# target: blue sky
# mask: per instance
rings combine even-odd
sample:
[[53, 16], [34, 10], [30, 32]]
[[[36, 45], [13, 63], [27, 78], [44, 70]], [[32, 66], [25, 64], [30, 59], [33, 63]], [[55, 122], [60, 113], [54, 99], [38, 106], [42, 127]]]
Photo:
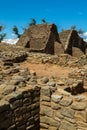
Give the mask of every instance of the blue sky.
[[41, 23], [41, 19], [44, 18], [45, 18], [48, 23], [56, 23], [59, 28], [59, 30], [64, 29], [69, 29], [72, 25], [76, 25], [78, 29], [81, 28], [85, 31], [87, 31], [87, 0], [0, 0], [0, 24], [1, 24], [5, 25], [6, 29], [3, 31], [7, 33], [7, 38], [11, 38], [12, 36], [12, 28], [14, 25], [18, 26], [21, 34], [22, 30], [22, 27], [26, 27], [30, 21], [31, 18], [35, 18], [37, 22], [37, 23]]

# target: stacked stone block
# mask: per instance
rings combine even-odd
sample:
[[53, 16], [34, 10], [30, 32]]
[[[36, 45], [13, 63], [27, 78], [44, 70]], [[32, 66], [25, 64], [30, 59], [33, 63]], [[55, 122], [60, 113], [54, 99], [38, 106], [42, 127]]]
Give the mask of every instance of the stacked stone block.
[[5, 99], [0, 100], [0, 130], [38, 130], [40, 129], [39, 125], [40, 119], [39, 115], [40, 107], [40, 88], [37, 87], [29, 89], [28, 87], [24, 87], [26, 88], [19, 89], [18, 92], [10, 94], [5, 97]]
[[44, 87], [42, 87], [41, 94], [41, 99], [40, 120], [40, 124], [41, 130], [86, 130], [87, 128], [87, 98], [85, 96], [79, 95], [73, 96], [66, 92], [58, 90], [58, 89], [54, 92], [51, 91], [50, 87], [46, 86]]

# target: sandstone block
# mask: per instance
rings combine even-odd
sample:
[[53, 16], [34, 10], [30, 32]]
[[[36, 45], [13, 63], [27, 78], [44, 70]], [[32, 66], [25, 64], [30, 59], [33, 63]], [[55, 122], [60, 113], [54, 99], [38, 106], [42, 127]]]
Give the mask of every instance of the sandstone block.
[[51, 95], [50, 87], [48, 86], [43, 86], [41, 90], [41, 95], [48, 96], [50, 97]]
[[58, 129], [61, 130], [77, 130], [77, 126], [76, 128], [75, 124], [70, 123], [66, 121], [63, 121], [61, 124], [60, 128]]
[[49, 107], [43, 106], [41, 109], [41, 113], [42, 113], [47, 116], [49, 117], [53, 117], [54, 113], [53, 109], [52, 109]]
[[47, 96], [41, 96], [41, 101], [43, 101], [50, 102], [51, 98]]
[[54, 94], [52, 94], [51, 99], [53, 102], [57, 103], [64, 97], [62, 95]]
[[42, 105], [46, 106], [51, 107], [51, 103], [50, 102], [42, 101], [41, 104]]
[[10, 105], [12, 109], [16, 109], [18, 107], [22, 107], [23, 105], [23, 104], [22, 100], [17, 100], [11, 103], [13, 104]]
[[25, 125], [24, 125], [17, 127], [17, 130], [26, 130], [26, 129]]
[[40, 119], [41, 123], [44, 123], [55, 127], [59, 127], [60, 126], [60, 122], [57, 121], [51, 118], [46, 116], [42, 116]]
[[71, 110], [73, 109], [63, 107], [61, 110], [61, 114], [66, 117], [70, 118], [74, 118], [74, 112], [75, 114], [74, 110]]
[[49, 125], [42, 123], [40, 123], [40, 128], [48, 129], [49, 127]]
[[57, 110], [61, 109], [60, 105], [56, 103], [52, 102], [51, 103], [51, 107], [53, 110]]
[[81, 110], [83, 110], [87, 108], [87, 101], [82, 101], [84, 102], [74, 102], [71, 107], [72, 109], [80, 111]]
[[2, 99], [1, 101], [0, 99], [0, 112], [6, 111], [10, 110], [10, 103], [9, 105], [8, 101], [6, 101]]
[[46, 84], [49, 80], [49, 78], [47, 77], [43, 77], [41, 80], [42, 85], [43, 84]]
[[79, 121], [82, 121], [86, 123], [87, 121], [87, 111], [76, 111], [75, 115], [75, 119]]
[[72, 104], [73, 100], [69, 98], [63, 98], [59, 103], [60, 105], [68, 107], [68, 106]]
[[49, 130], [58, 130], [58, 128], [56, 127], [51, 126], [50, 125]]

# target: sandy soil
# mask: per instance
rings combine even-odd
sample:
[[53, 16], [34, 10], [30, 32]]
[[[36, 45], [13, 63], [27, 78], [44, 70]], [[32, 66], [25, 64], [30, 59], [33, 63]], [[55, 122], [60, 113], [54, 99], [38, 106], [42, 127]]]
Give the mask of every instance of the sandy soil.
[[[24, 67], [28, 67], [30, 71], [35, 71], [38, 77], [41, 77], [46, 76], [50, 78], [50, 77], [63, 78], [67, 78], [69, 73], [74, 69], [76, 68], [62, 67], [57, 65], [47, 64], [40, 64], [42, 63], [38, 64], [33, 64], [26, 61], [20, 64], [22, 65], [20, 66]], [[87, 84], [84, 84], [84, 86], [87, 90]], [[84, 93], [82, 94], [86, 96], [87, 96], [87, 92], [86, 92]]]
[[62, 67], [57, 65], [45, 64], [34, 64], [27, 62], [23, 62], [21, 65], [21, 66], [26, 67], [27, 67], [31, 70], [35, 71], [36, 72], [38, 77], [46, 76], [49, 77], [53, 77], [51, 76], [58, 77], [67, 77], [69, 72], [71, 71], [70, 68], [66, 67]]

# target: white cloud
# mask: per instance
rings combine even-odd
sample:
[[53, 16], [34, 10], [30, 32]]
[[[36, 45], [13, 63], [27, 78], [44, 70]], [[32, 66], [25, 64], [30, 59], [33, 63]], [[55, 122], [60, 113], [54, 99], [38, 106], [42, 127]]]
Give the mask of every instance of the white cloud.
[[84, 32], [83, 35], [85, 37], [87, 37], [87, 32]]
[[80, 35], [83, 39], [83, 40], [87, 42], [87, 32], [82, 33], [84, 34], [80, 34]]
[[85, 38], [84, 41], [87, 42], [87, 38]]
[[11, 36], [15, 36], [14, 32], [13, 34], [12, 32]]
[[12, 39], [5, 39], [2, 41], [3, 43], [16, 44], [19, 39], [18, 38], [14, 39], [16, 38]]
[[17, 37], [17, 35], [13, 33], [11, 35], [12, 39], [18, 38]]

